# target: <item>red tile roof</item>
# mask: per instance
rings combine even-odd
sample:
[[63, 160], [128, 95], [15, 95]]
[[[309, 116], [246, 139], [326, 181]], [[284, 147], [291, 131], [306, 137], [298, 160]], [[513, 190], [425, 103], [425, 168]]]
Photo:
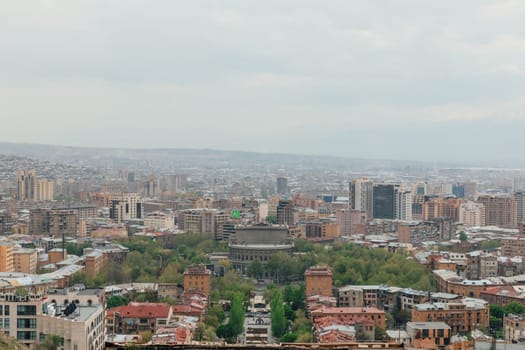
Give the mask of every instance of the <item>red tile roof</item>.
[[114, 314], [117, 313], [123, 318], [143, 318], [147, 319], [158, 318], [166, 318], [169, 316], [170, 308], [169, 304], [161, 303], [139, 303], [133, 302], [126, 306], [121, 306], [117, 307], [107, 310], [107, 317], [113, 317]]

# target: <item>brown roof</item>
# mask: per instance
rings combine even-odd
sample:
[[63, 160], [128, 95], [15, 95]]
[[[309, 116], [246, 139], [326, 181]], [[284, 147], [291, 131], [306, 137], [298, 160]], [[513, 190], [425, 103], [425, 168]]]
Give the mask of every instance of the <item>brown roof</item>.
[[167, 318], [169, 314], [170, 310], [170, 305], [163, 303], [141, 303], [133, 302], [126, 306], [121, 306], [117, 307], [107, 310], [107, 317], [113, 317], [116, 312], [123, 318], [144, 318], [148, 319], [157, 318]]

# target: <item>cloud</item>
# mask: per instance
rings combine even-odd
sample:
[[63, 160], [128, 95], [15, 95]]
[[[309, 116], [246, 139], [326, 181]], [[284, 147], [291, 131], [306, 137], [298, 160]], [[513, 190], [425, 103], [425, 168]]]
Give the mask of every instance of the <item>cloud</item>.
[[[4, 134], [9, 140], [89, 145], [189, 147], [195, 144], [205, 147], [229, 148], [330, 154], [334, 152], [380, 154], [384, 149], [370, 141], [380, 135], [385, 144], [411, 144], [416, 158], [427, 157], [417, 143], [423, 140], [412, 136], [401, 141], [396, 135], [410, 129], [412, 134], [425, 133], [433, 126], [442, 130], [455, 127], [455, 123], [506, 124], [523, 120], [525, 81], [525, 35], [522, 23], [525, 5], [522, 1], [479, 2], [474, 0], [444, 1], [283, 1], [138, 1], [115, 2], [98, 0], [72, 1], [0, 2], [0, 99]], [[324, 138], [343, 140], [335, 150], [328, 142], [312, 142]], [[357, 148], [345, 132], [368, 146]], [[369, 136], [355, 135], [355, 129]], [[121, 133], [128, 137], [113, 137]]]

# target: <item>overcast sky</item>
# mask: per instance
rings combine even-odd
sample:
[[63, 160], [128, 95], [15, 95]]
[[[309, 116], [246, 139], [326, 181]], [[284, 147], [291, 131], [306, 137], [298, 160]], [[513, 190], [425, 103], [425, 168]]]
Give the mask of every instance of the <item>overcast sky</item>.
[[471, 158], [476, 160], [525, 159], [525, 0], [508, 1], [459, 0], [332, 1], [260, 1], [91, 0], [35, 1], [0, 1], [0, 140], [7, 141], [85, 146], [206, 148], [330, 155], [372, 158], [461, 160]]

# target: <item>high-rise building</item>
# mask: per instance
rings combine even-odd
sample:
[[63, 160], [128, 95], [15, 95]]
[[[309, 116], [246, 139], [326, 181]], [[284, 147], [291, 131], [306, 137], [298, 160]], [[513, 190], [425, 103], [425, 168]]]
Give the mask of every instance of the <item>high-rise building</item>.
[[525, 192], [523, 191], [519, 191], [514, 193], [514, 197], [516, 204], [516, 219], [518, 224], [522, 223], [525, 219]]
[[460, 205], [459, 214], [459, 221], [463, 223], [467, 227], [478, 227], [485, 226], [485, 209], [483, 204], [470, 201], [466, 201], [468, 202], [464, 202]]
[[425, 183], [417, 183], [414, 185], [414, 189], [413, 192], [415, 196], [423, 196], [427, 194], [427, 184]]
[[277, 224], [282, 225], [295, 226], [293, 211], [292, 201], [288, 200], [280, 200], [277, 207]]
[[75, 236], [77, 231], [77, 215], [74, 210], [60, 209], [34, 209], [30, 211], [29, 232], [31, 234], [41, 234], [52, 235], [56, 237], [61, 237], [62, 235], [69, 236]]
[[287, 195], [289, 194], [288, 187], [288, 182], [287, 178], [283, 177], [278, 177], [277, 180], [277, 193], [280, 195]]
[[224, 211], [216, 209], [200, 208], [189, 209], [179, 212], [178, 221], [178, 228], [187, 232], [212, 234], [215, 239], [220, 241], [227, 240], [227, 238], [224, 234], [224, 224], [230, 220], [230, 216], [224, 213]]
[[423, 204], [422, 219], [425, 220], [432, 220], [438, 218], [450, 218], [454, 222], [459, 222], [459, 216], [460, 206], [463, 200], [453, 197], [443, 198], [436, 196], [425, 196], [425, 200]]
[[517, 220], [516, 216], [517, 212], [516, 207], [516, 202], [514, 198], [509, 196], [501, 196], [483, 195], [478, 197], [478, 201], [484, 205], [485, 211], [485, 220], [486, 225], [491, 226], [513, 227], [517, 227]]
[[373, 189], [373, 218], [382, 219], [396, 219], [396, 189], [397, 185], [391, 184], [374, 184]]
[[54, 182], [50, 180], [46, 179], [41, 179], [36, 181], [35, 196], [34, 200], [39, 201], [52, 201], [54, 198]]
[[368, 218], [372, 218], [373, 212], [373, 182], [368, 179], [364, 178], [362, 179], [356, 179], [350, 182], [349, 194], [351, 210], [352, 209], [366, 212]]
[[135, 219], [139, 219], [143, 217], [143, 200], [141, 196], [137, 193], [124, 193], [120, 194], [116, 194], [111, 196], [109, 200], [110, 210], [110, 218], [119, 223], [123, 221]]
[[17, 200], [35, 200], [36, 180], [36, 173], [34, 170], [28, 171], [23, 170], [18, 172], [17, 181]]
[[463, 184], [457, 183], [452, 185], [452, 194], [453, 194], [458, 198], [465, 198], [465, 189]]
[[395, 218], [402, 220], [412, 220], [412, 192], [408, 189], [396, 188], [396, 213]]
[[143, 195], [149, 198], [153, 198], [157, 197], [158, 188], [157, 187], [157, 182], [154, 176], [155, 175], [150, 175], [148, 179], [144, 183]]

